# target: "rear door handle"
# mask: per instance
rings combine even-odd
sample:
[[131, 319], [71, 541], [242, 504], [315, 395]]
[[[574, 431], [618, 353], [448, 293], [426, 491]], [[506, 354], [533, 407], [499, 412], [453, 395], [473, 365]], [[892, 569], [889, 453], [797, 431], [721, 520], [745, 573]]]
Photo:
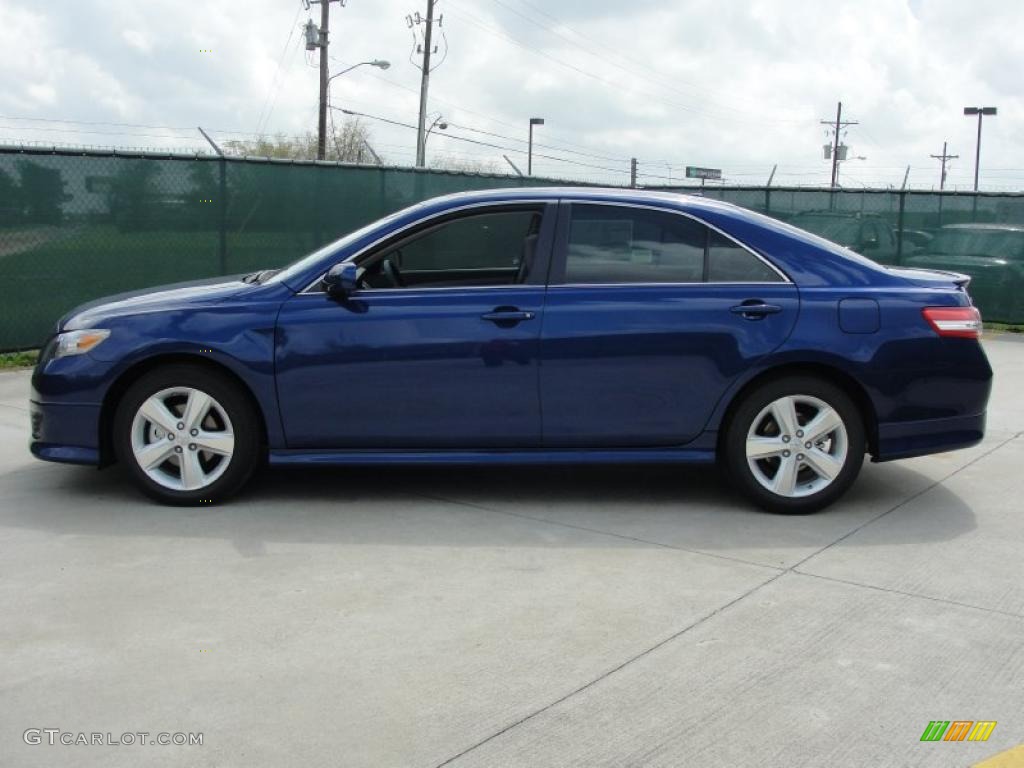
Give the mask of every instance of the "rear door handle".
[[523, 321], [534, 319], [536, 313], [529, 311], [523, 311], [516, 309], [498, 309], [480, 316], [484, 320], [500, 324], [507, 323], [511, 324]]
[[768, 315], [778, 313], [782, 311], [782, 307], [778, 305], [769, 304], [756, 300], [749, 300], [730, 308], [731, 313], [742, 315], [745, 318], [751, 320], [761, 319]]

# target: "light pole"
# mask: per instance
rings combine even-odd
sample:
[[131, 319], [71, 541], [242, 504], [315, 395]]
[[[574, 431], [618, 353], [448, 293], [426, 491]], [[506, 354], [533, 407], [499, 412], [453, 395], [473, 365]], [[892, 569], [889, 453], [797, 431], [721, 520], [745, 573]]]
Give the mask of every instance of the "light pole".
[[438, 114], [430, 126], [425, 132], [423, 143], [424, 159], [424, 166], [425, 164], [425, 156], [427, 140], [430, 134], [434, 130], [435, 126], [439, 130], [446, 130], [448, 127], [448, 123], [444, 121], [442, 115]]
[[[317, 159], [322, 160], [325, 158], [326, 141], [326, 107], [329, 100], [328, 91], [331, 81], [359, 67], [366, 65], [372, 66], [384, 70], [390, 68], [390, 62], [385, 60], [374, 60], [357, 63], [329, 77], [324, 81], [323, 94], [323, 108], [321, 111], [323, 116], [319, 123], [318, 130], [318, 146]], [[323, 51], [321, 55], [325, 55]]]
[[995, 116], [997, 113], [997, 107], [965, 107], [963, 112], [965, 116], [970, 116], [977, 115], [978, 119], [976, 150], [976, 158], [974, 184], [974, 191], [978, 192], [979, 180], [980, 152], [982, 129], [982, 122], [984, 115]]
[[546, 121], [542, 118], [535, 117], [529, 119], [529, 132], [527, 176], [532, 176], [532, 159], [533, 137], [534, 125], [544, 125]]

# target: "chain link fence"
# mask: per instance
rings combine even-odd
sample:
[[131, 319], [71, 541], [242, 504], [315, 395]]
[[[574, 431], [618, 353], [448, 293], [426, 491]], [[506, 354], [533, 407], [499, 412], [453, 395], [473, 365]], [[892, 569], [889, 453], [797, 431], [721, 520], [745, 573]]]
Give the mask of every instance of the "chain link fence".
[[[449, 192], [558, 183], [544, 179], [321, 163], [195, 156], [0, 148], [0, 275], [5, 290], [0, 307], [0, 351], [36, 347], [51, 333], [57, 319], [77, 304], [107, 295], [161, 284], [281, 266], [367, 222], [418, 201]], [[818, 233], [884, 263], [954, 269], [973, 275], [972, 292], [987, 319], [1024, 323], [1024, 196], [944, 193], [709, 187], [702, 193], [763, 212]]]

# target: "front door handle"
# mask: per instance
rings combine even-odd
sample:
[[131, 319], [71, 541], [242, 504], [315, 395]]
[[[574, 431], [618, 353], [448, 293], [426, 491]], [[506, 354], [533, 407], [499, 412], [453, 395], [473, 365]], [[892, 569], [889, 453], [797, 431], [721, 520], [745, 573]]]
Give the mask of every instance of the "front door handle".
[[536, 313], [529, 311], [522, 311], [515, 308], [502, 308], [500, 307], [491, 312], [481, 315], [481, 319], [499, 324], [513, 324], [524, 321], [534, 319]]
[[769, 304], [759, 300], [747, 300], [740, 304], [730, 308], [731, 313], [742, 315], [745, 319], [752, 320], [756, 320], [761, 319], [768, 315], [778, 313], [782, 311], [782, 307], [778, 305]]

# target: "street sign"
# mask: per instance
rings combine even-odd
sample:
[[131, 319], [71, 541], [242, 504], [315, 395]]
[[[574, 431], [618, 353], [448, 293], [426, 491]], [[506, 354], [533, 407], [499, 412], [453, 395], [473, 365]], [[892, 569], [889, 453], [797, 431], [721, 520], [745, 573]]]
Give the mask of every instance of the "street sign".
[[686, 178], [693, 178], [720, 180], [722, 177], [722, 173], [721, 169], [705, 168], [700, 167], [686, 166]]

